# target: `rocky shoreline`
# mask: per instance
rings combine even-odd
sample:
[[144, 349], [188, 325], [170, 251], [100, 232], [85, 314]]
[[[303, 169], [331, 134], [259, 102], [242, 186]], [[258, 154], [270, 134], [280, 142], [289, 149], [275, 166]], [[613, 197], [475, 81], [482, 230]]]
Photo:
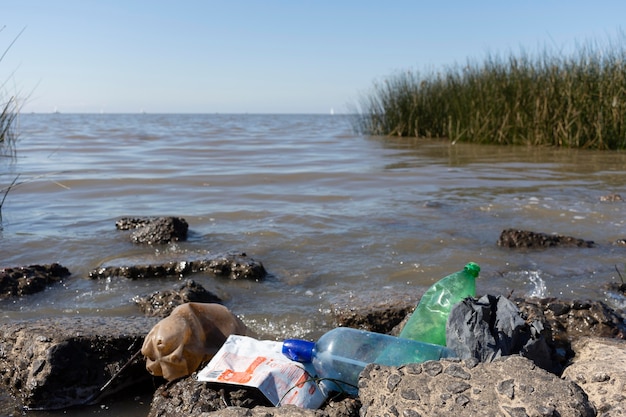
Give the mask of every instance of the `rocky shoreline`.
[[[247, 390], [213, 386], [196, 380], [194, 375], [169, 383], [146, 372], [144, 359], [136, 356], [144, 337], [160, 317], [44, 319], [6, 324], [0, 327], [0, 373], [5, 400], [3, 406], [18, 415], [23, 409], [64, 409], [71, 406], [94, 404], [109, 396], [118, 396], [130, 389], [135, 393], [154, 391], [149, 416], [200, 415], [328, 416], [421, 415], [495, 415], [562, 416], [625, 415], [626, 355], [623, 318], [602, 303], [558, 300], [514, 300], [527, 317], [541, 313], [547, 329], [560, 328], [559, 336], [551, 340], [565, 365], [561, 375], [548, 372], [520, 354], [505, 356], [487, 364], [474, 360], [443, 360], [403, 366], [398, 368], [371, 365], [362, 373], [358, 398], [332, 398], [319, 410], [307, 410], [290, 406], [270, 407], [258, 393]], [[167, 290], [165, 299], [179, 300], [165, 305], [163, 312], [189, 297], [189, 289], [200, 287], [188, 281], [179, 291]], [[375, 322], [371, 311], [364, 314], [352, 311], [348, 318], [337, 316], [337, 322]], [[377, 326], [379, 330], [386, 317], [401, 314], [408, 306], [389, 305]]]
[[[174, 287], [134, 300], [141, 314], [136, 317], [87, 317], [53, 318], [5, 323], [0, 326], [0, 405], [18, 415], [26, 409], [60, 409], [96, 403], [104, 399], [138, 392], [153, 393], [149, 416], [318, 416], [346, 417], [385, 416], [408, 417], [448, 415], [471, 416], [626, 416], [626, 329], [624, 314], [599, 301], [511, 298], [526, 323], [540, 323], [540, 336], [545, 338], [561, 366], [559, 372], [548, 372], [522, 352], [483, 363], [475, 359], [435, 361], [396, 367], [369, 365], [361, 375], [358, 398], [333, 397], [319, 410], [301, 409], [293, 406], [271, 407], [257, 392], [229, 387], [217, 387], [196, 380], [194, 375], [171, 382], [150, 375], [145, 368], [145, 360], [138, 353], [145, 336], [160, 318], [166, 317], [176, 306], [188, 302], [222, 303], [221, 299], [188, 278]], [[156, 276], [172, 276], [179, 279], [196, 272], [208, 272], [231, 279], [262, 280], [266, 273], [264, 265], [241, 252], [203, 260], [184, 260], [163, 265], [102, 266], [89, 275], [95, 279], [111, 276], [140, 279]], [[335, 324], [395, 335], [414, 306], [400, 300], [375, 305], [333, 311]], [[7, 268], [0, 270], [0, 297], [27, 296], [55, 283], [70, 272], [60, 264]], [[186, 239], [187, 223], [182, 219], [159, 218], [118, 221], [119, 230], [132, 230], [131, 242], [150, 243]], [[578, 239], [509, 229], [504, 231], [497, 244], [508, 247], [548, 247], [556, 245], [587, 246], [594, 243]], [[613, 285], [612, 290], [624, 295], [626, 285]]]

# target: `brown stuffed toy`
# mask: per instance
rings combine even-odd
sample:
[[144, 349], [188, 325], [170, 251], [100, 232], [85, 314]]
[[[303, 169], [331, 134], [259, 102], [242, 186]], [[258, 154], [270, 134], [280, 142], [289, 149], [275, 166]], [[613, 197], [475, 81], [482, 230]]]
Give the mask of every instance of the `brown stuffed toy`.
[[176, 307], [169, 316], [158, 322], [151, 330], [145, 338], [141, 351], [146, 358], [146, 368], [152, 375], [161, 376], [170, 381], [189, 375], [197, 370], [201, 363], [212, 358], [231, 334], [253, 336], [242, 321], [223, 305], [212, 303], [198, 303], [190, 302]]

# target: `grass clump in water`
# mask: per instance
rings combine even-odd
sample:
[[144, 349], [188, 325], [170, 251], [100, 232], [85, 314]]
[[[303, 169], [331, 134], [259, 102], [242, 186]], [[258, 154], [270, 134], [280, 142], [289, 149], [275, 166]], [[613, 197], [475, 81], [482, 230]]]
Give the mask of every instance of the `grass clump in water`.
[[607, 48], [599, 48], [597, 44], [587, 43], [570, 56], [551, 53], [546, 49], [535, 57], [523, 52], [509, 57], [489, 56], [481, 63], [468, 61], [466, 65], [457, 65], [447, 68], [442, 72], [432, 72], [425, 75], [410, 71], [398, 73], [379, 83], [375, 83], [372, 92], [361, 99], [356, 113], [355, 128], [364, 134], [434, 138], [447, 138], [453, 141], [498, 144], [544, 145], [601, 149], [626, 149], [626, 48], [609, 42]]

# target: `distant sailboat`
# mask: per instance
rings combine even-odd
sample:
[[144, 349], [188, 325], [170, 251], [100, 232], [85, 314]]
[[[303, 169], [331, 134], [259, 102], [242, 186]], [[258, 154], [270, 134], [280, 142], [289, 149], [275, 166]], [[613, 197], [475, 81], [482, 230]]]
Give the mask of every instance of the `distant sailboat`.
[[331, 106], [330, 113], [330, 115], [334, 115], [334, 110]]

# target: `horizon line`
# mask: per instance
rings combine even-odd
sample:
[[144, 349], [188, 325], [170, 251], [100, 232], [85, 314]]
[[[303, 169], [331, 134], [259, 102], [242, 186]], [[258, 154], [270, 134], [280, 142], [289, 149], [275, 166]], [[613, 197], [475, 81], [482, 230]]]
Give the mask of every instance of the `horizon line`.
[[345, 113], [301, 112], [144, 112], [91, 112], [71, 111], [73, 112], [47, 111], [32, 111], [24, 112], [22, 111], [18, 114], [23, 115], [33, 114], [38, 115], [326, 115], [331, 116], [354, 115], [358, 115], [358, 113]]

